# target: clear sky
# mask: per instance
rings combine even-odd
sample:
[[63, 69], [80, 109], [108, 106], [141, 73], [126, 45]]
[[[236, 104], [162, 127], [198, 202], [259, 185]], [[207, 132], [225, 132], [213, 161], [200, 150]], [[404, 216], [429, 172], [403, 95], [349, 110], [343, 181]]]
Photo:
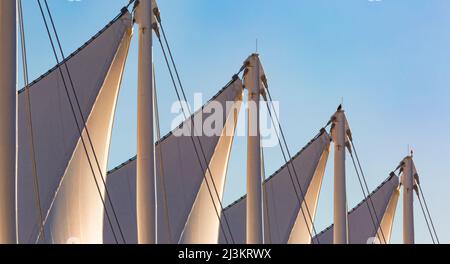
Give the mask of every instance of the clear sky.
[[[407, 154], [409, 144], [414, 151], [416, 165], [441, 242], [450, 242], [450, 199], [448, 195], [450, 162], [450, 2], [446, 0], [277, 0], [232, 0], [222, 1], [200, 0], [160, 0], [159, 4], [165, 26], [189, 100], [193, 100], [193, 92], [202, 92], [206, 101], [221, 88], [241, 66], [246, 57], [256, 49], [254, 40], [258, 39], [258, 48], [274, 99], [280, 101], [280, 116], [291, 152], [295, 153], [303, 147], [329, 119], [343, 98], [346, 111], [370, 189], [377, 187]], [[128, 0], [49, 0], [65, 52], [69, 54], [80, 46], [115, 17]], [[132, 43], [118, 106], [112, 140], [109, 169], [136, 155], [136, 116], [137, 42], [135, 37]], [[51, 68], [55, 64], [36, 1], [23, 0], [26, 25], [30, 79], [34, 79]], [[236, 138], [229, 167], [225, 203], [229, 204], [245, 193], [246, 138]], [[168, 132], [174, 115], [169, 112], [175, 97], [159, 47], [154, 45], [162, 134]], [[316, 221], [317, 230], [321, 230], [332, 222], [332, 156], [330, 158], [322, 189]], [[348, 159], [348, 200], [350, 209], [363, 198], [357, 179]], [[265, 149], [266, 175], [270, 175], [284, 163], [279, 148]], [[416, 199], [416, 240], [420, 243], [432, 243]], [[402, 207], [400, 199], [397, 211], [392, 242], [402, 242]]]

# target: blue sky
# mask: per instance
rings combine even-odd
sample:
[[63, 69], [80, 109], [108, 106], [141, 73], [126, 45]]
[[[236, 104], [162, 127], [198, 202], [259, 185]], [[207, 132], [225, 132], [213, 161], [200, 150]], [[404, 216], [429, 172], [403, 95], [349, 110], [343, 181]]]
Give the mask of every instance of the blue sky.
[[[163, 19], [189, 100], [193, 100], [193, 92], [202, 92], [206, 101], [216, 93], [240, 67], [247, 56], [255, 50], [255, 40], [258, 39], [258, 48], [274, 99], [280, 101], [280, 116], [292, 154], [301, 149], [329, 119], [343, 98], [346, 111], [370, 189], [379, 185], [407, 154], [408, 144], [415, 152], [415, 160], [441, 242], [450, 242], [450, 200], [447, 195], [450, 184], [450, 29], [450, 2], [446, 0], [384, 0], [377, 2], [365, 0], [278, 0], [233, 0], [221, 1], [199, 0], [164, 0], [159, 3]], [[66, 55], [79, 47], [112, 19], [127, 0], [49, 0]], [[118, 106], [112, 140], [109, 168], [114, 167], [136, 154], [136, 116], [137, 38], [132, 43]], [[36, 1], [23, 0], [27, 35], [30, 79], [36, 78], [55, 64]], [[225, 203], [226, 205], [245, 193], [246, 138], [236, 138], [229, 167]], [[170, 113], [170, 107], [175, 98], [159, 47], [154, 45], [162, 134], [168, 132], [174, 115]], [[332, 222], [332, 157], [330, 157], [320, 198], [316, 224], [317, 229], [321, 230]], [[349, 159], [348, 164], [348, 191], [349, 209], [357, 204], [363, 197]], [[265, 150], [266, 175], [270, 175], [284, 163], [278, 147]], [[431, 243], [419, 206], [416, 201], [416, 240], [420, 243]], [[402, 205], [399, 201], [392, 242], [402, 242]]]

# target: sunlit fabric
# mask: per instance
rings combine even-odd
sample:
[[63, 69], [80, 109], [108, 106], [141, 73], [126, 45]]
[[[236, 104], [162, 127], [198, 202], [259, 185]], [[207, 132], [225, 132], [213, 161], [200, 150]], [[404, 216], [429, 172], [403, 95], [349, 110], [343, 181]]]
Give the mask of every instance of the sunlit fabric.
[[[209, 136], [203, 134], [194, 136], [194, 140], [202, 162], [201, 167], [190, 136], [175, 136], [183, 126], [178, 127], [157, 143], [155, 157], [157, 181], [157, 234], [158, 243], [179, 243], [185, 229], [184, 239], [194, 242], [199, 238], [188, 234], [203, 226], [212, 232], [208, 234], [204, 232], [201, 238], [202, 242], [210, 242], [214, 236], [218, 237], [218, 220], [206, 187], [204, 178], [210, 179], [205, 158], [210, 167], [219, 197], [215, 196], [215, 203], [222, 199], [226, 172], [235, 126], [236, 118], [242, 99], [243, 88], [241, 80], [237, 79], [223, 89], [200, 110], [181, 124], [191, 126], [191, 120], [200, 120], [201, 124], [215, 113], [210, 109], [219, 103], [224, 110], [222, 121], [221, 128], [228, 127], [231, 134], [222, 135], [223, 131], [217, 135]], [[107, 186], [112, 198], [127, 243], [137, 243], [136, 214], [136, 159], [132, 159], [109, 173]], [[111, 228], [104, 224], [104, 243], [115, 243]], [[215, 195], [215, 191], [212, 187], [212, 183], [209, 179], [210, 191]], [[205, 156], [203, 157], [198, 140], [200, 140]], [[226, 107], [227, 102], [232, 102], [233, 107]], [[200, 127], [194, 126], [197, 133], [201, 131]]]
[[[66, 59], [65, 63], [68, 67], [86, 124], [82, 121], [65, 66], [59, 65], [31, 84], [30, 93], [37, 171], [42, 211], [45, 222], [45, 243], [102, 243], [103, 206], [86, 156], [60, 73], [60, 69], [62, 70], [84, 139], [103, 195], [104, 189], [100, 176], [86, 133], [87, 126], [97, 156], [102, 174], [106, 175], [106, 170], [112, 126], [118, 93], [130, 42], [132, 21], [131, 16], [128, 11], [113, 21], [81, 48]], [[32, 156], [30, 152], [30, 135], [26, 96], [26, 92], [20, 91], [18, 98], [18, 135], [19, 139], [18, 156], [18, 230], [20, 243], [37, 243], [40, 224], [39, 210], [37, 205], [34, 175], [32, 168]]]
[[[264, 213], [265, 217], [264, 224], [264, 231], [265, 243], [270, 243], [279, 244], [288, 242], [292, 232], [294, 225], [301, 225], [300, 220], [303, 216], [300, 209], [304, 201], [300, 191], [298, 183], [300, 183], [303, 193], [307, 197], [311, 218], [314, 219], [315, 210], [317, 203], [318, 192], [323, 175], [330, 142], [330, 136], [325, 132], [314, 139], [289, 162], [292, 178], [289, 173], [288, 165], [284, 166], [269, 178], [263, 185], [265, 195], [264, 202]], [[246, 198], [245, 196], [224, 210], [223, 217], [226, 217], [229, 223], [231, 233], [235, 243], [245, 243], [246, 239]], [[308, 229], [302, 228], [295, 231], [303, 238]], [[221, 243], [227, 243], [223, 233], [222, 232], [219, 241]], [[292, 164], [297, 174], [297, 180], [291, 165]], [[293, 189], [295, 184], [297, 192]], [[314, 182], [313, 187], [311, 184], [312, 180]], [[226, 235], [230, 238], [230, 234]]]
[[[387, 180], [378, 187], [370, 196], [371, 197], [363, 201], [348, 213], [348, 217], [349, 243], [353, 244], [380, 243], [389, 243], [391, 233], [392, 225], [399, 194], [399, 180], [397, 176], [390, 176]], [[330, 226], [319, 234], [317, 235], [318, 239], [321, 244], [333, 244], [333, 226]], [[375, 215], [374, 213], [371, 201], [372, 201], [375, 209]], [[372, 213], [372, 218], [369, 212], [369, 207]]]

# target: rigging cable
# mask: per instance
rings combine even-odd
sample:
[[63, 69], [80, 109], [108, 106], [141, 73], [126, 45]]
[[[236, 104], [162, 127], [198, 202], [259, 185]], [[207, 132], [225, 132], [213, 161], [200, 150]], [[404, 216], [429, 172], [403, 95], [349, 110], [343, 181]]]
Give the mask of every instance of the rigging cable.
[[420, 194], [419, 196], [418, 192], [416, 188], [416, 194], [418, 198], [420, 204], [421, 210], [425, 220], [428, 230], [432, 240], [433, 244], [436, 244], [435, 241], [430, 225], [430, 224], [426, 215], [426, 213], [422, 202], [421, 199]]
[[[77, 129], [79, 135], [87, 158], [93, 177], [95, 184], [106, 214], [108, 222], [110, 226], [116, 243], [118, 243], [117, 235], [115, 233], [110, 216], [109, 215], [104, 198], [103, 198], [97, 178], [95, 174], [93, 166], [89, 156], [85, 141], [82, 132], [74, 107], [74, 105], [70, 96], [66, 81], [63, 73], [60, 66], [58, 68], [59, 72], [62, 79], [65, 90], [73, 117], [74, 117]], [[37, 0], [42, 17], [46, 28], [47, 34], [49, 38], [55, 58], [57, 62], [57, 65], [60, 65], [60, 61], [56, 51], [56, 48], [50, 32], [50, 29], [40, 0]], [[125, 243], [125, 240], [122, 232], [121, 231], [122, 238]], [[63, 56], [63, 63], [66, 64], [64, 58]], [[106, 184], [105, 187], [106, 190]], [[120, 224], [119, 228], [120, 230]]]
[[[104, 176], [91, 138], [88, 128], [86, 119], [83, 114], [81, 107], [76, 91], [72, 77], [68, 67], [67, 63], [64, 63], [64, 65], [72, 90], [78, 110], [82, 120], [83, 124], [85, 124], [85, 129], [89, 144], [93, 154], [100, 176], [105, 192], [106, 197], [110, 205], [121, 236], [124, 243], [126, 244], [125, 238], [119, 221], [110, 195], [106, 183], [105, 176]], [[62, 59], [64, 61], [66, 57], [63, 51], [59, 36], [57, 32], [53, 17], [50, 11], [47, 0], [44, 0], [47, 12], [56, 38], [60, 53], [61, 53]], [[125, 12], [123, 8], [119, 17]]]
[[[276, 113], [272, 114], [272, 112], [270, 109], [269, 104], [267, 104], [267, 108], [271, 119], [275, 128], [276, 133], [282, 154], [286, 164], [295, 193], [299, 203], [301, 211], [311, 239], [311, 242], [314, 243], [313, 234], [316, 239], [317, 244], [321, 244], [320, 243], [311, 213], [310, 212], [309, 207], [305, 199], [305, 194], [303, 190], [299, 181], [295, 166], [291, 163], [292, 159], [283, 130], [282, 129], [281, 124]], [[309, 221], [311, 224], [312, 230], [311, 230], [305, 215], [301, 200], [301, 199], [295, 186], [294, 178], [295, 178], [298, 185], [299, 190], [304, 202], [305, 208], [306, 209]], [[268, 85], [264, 85], [266, 91], [270, 102], [273, 109], [275, 110], [270, 92], [267, 86]], [[291, 165], [294, 172], [295, 177], [292, 176], [291, 171], [288, 166]], [[284, 143], [284, 147], [286, 148], [286, 154], [281, 141], [282, 137]], [[275, 123], [275, 118], [278, 125], [278, 127]], [[274, 120], [273, 115], [276, 115]], [[290, 159], [288, 161], [287, 155]], [[282, 135], [280, 139], [280, 134]]]
[[[347, 136], [348, 136], [351, 146], [355, 154], [356, 160], [361, 173], [362, 178], [366, 189], [367, 193], [370, 194], [370, 193], [366, 179], [364, 172], [361, 165], [357, 151], [350, 132]], [[372, 206], [372, 208], [375, 214], [375, 218], [378, 224], [381, 224], [381, 222], [378, 217], [376, 213], [375, 206], [373, 202], [372, 197], [369, 195], [368, 196], [369, 200]], [[385, 243], [387, 243], [386, 238], [383, 231], [381, 225], [380, 227], [380, 231]]]
[[[424, 196], [424, 193], [418, 180], [416, 178], [417, 185], [419, 189], [419, 192], [422, 197], [423, 202], [425, 206], [426, 211], [430, 221], [432, 229], [434, 233], [437, 243], [440, 244], [440, 243], [434, 224], [434, 222], [429, 211], [428, 206], [426, 200]], [[420, 197], [419, 198], [420, 200]]]
[[30, 154], [32, 161], [32, 169], [34, 178], [34, 182], [36, 203], [38, 211], [38, 215], [40, 227], [39, 236], [42, 234], [42, 238], [45, 243], [44, 220], [42, 207], [41, 203], [40, 192], [39, 179], [38, 174], [34, 138], [34, 133], [32, 117], [32, 111], [30, 90], [28, 74], [28, 68], [27, 55], [25, 33], [24, 20], [23, 15], [22, 0], [17, 1], [18, 7], [19, 24], [21, 44], [22, 58], [23, 70], [23, 74], [25, 90], [27, 104], [28, 124], [29, 128], [30, 148]]
[[[359, 171], [358, 171], [354, 156], [353, 155], [351, 151], [349, 151], [352, 161], [361, 189], [363, 193], [365, 203], [366, 203], [371, 219], [372, 224], [373, 224], [376, 235], [381, 242], [379, 231], [378, 233], [377, 223], [376, 223], [373, 215], [374, 213], [376, 215], [375, 207], [371, 209], [371, 206], [369, 202], [368, 203], [368, 198], [370, 195], [370, 193], [367, 194], [367, 197], [366, 195], [366, 191], [363, 185]], [[386, 238], [384, 236], [381, 229], [382, 229], [380, 225], [381, 234], [385, 244], [387, 244]], [[374, 210], [373, 214], [372, 215], [372, 209]]]
[[[312, 242], [314, 243], [313, 238], [312, 231], [307, 223], [308, 223], [302, 204], [301, 199], [297, 190], [295, 183], [294, 178], [292, 175], [291, 170], [289, 166], [290, 162], [286, 156], [280, 137], [278, 133], [278, 130], [276, 130], [277, 137], [280, 147], [286, 166], [288, 170], [288, 174], [289, 174], [294, 191], [296, 195], [296, 197], [300, 205], [300, 210], [306, 224], [311, 241]], [[266, 104], [270, 116], [273, 124], [276, 128], [276, 125], [270, 109], [268, 104]], [[316, 238], [318, 244], [320, 244], [319, 239], [318, 241], [317, 232], [313, 231]], [[303, 199], [305, 201], [305, 205], [307, 208], [307, 204], [304, 198], [306, 196], [301, 191]], [[313, 223], [312, 218], [311, 216], [310, 218], [310, 222]]]
[[158, 148], [158, 153], [160, 157], [160, 168], [161, 172], [160, 172], [163, 197], [166, 221], [168, 232], [168, 243], [171, 243], [172, 237], [171, 224], [170, 226], [167, 196], [165, 180], [164, 166], [162, 150], [161, 139], [161, 134], [160, 123], [159, 112], [157, 90], [155, 70], [154, 64], [152, 68], [153, 73], [154, 91], [154, 97], [153, 95], [154, 100], [155, 116], [155, 120], [157, 136], [157, 144], [155, 144], [155, 147]]
[[[185, 112], [185, 108], [183, 106], [180, 94], [175, 83], [174, 77], [168, 61], [166, 52], [160, 38], [158, 37], [159, 42], [161, 46], [165, 59], [175, 90], [179, 102], [184, 116], [187, 121], [188, 116]], [[214, 198], [212, 193], [211, 188], [206, 175], [203, 175], [210, 197], [214, 207], [217, 218], [218, 218], [220, 227], [226, 241], [228, 244], [228, 239], [222, 225], [220, 217], [220, 213], [214, 201]], [[202, 161], [198, 150], [193, 137], [192, 132], [190, 136], [193, 145], [195, 153], [199, 162], [202, 172], [208, 172], [213, 183], [214, 181], [211, 173], [203, 167]], [[214, 183], [213, 187], [216, 193], [219, 202], [223, 213], [223, 207], [218, 194], [217, 189]], [[234, 244], [234, 240], [232, 236], [231, 230], [228, 225], [228, 229], [232, 239]], [[195, 128], [192, 118], [191, 120], [193, 128]], [[207, 164], [208, 168], [210, 166]], [[222, 215], [225, 217], [225, 214]]]
[[[265, 148], [261, 147], [261, 163], [263, 167], [262, 172], [263, 172], [264, 186], [264, 191], [265, 195], [264, 200], [264, 207], [266, 208], [267, 212], [267, 226], [269, 230], [269, 243], [272, 244], [272, 233], [271, 228], [272, 230], [271, 220], [269, 214], [269, 185], [270, 185], [270, 193], [274, 193], [273, 189], [273, 185], [270, 184], [269, 183], [270, 178], [267, 179], [266, 176], [264, 158], [264, 149]], [[277, 208], [272, 195], [270, 200], [272, 203], [273, 207], [274, 215], [277, 215]], [[280, 230], [279, 228], [274, 228], [277, 232], [278, 237], [281, 237]], [[274, 222], [275, 222], [273, 226], [279, 226], [278, 224], [278, 220], [275, 216]]]
[[[263, 187], [264, 194], [263, 192], [264, 203], [263, 208], [265, 212], [264, 213], [267, 219], [268, 235], [268, 240], [269, 244], [272, 244], [271, 225], [270, 219], [270, 215], [268, 203], [268, 195], [267, 191], [268, 185], [266, 181], [265, 167], [264, 158], [264, 150], [262, 146], [260, 147], [261, 159], [261, 167]], [[263, 223], [263, 227], [264, 225], [266, 223]]]
[[[198, 160], [203, 172], [204, 171], [207, 171], [210, 176], [213, 188], [217, 197], [220, 207], [222, 213], [224, 209], [222, 202], [218, 193], [217, 188], [204, 151], [201, 141], [197, 138], [198, 143], [200, 147], [200, 151], [206, 164], [206, 170], [203, 167], [201, 159], [199, 155], [197, 147], [195, 143], [193, 135], [190, 135]], [[154, 12], [160, 26], [167, 49], [177, 78], [184, 101], [187, 102], [187, 98], [173, 57], [161, 20], [160, 14], [158, 9], [155, 9]], [[176, 84], [164, 46], [161, 40], [160, 34], [156, 34], [162, 49], [165, 60], [171, 76], [172, 82], [174, 87], [184, 115], [187, 120], [188, 117], [182, 104], [181, 97]], [[209, 184], [206, 176], [204, 174], [205, 181], [207, 185], [213, 204], [215, 208], [216, 212], [225, 240], [228, 240], [226, 234], [223, 229], [222, 224], [219, 213], [214, 202], [212, 194], [210, 190]], [[235, 243], [228, 220], [226, 214], [222, 214], [233, 244]], [[194, 122], [191, 118], [191, 122], [193, 129], [195, 129]], [[190, 117], [192, 114], [189, 108], [187, 108]], [[236, 74], [233, 76], [236, 76], [244, 69], [240, 68], [242, 69]], [[231, 80], [227, 86], [231, 84], [235, 80]]]

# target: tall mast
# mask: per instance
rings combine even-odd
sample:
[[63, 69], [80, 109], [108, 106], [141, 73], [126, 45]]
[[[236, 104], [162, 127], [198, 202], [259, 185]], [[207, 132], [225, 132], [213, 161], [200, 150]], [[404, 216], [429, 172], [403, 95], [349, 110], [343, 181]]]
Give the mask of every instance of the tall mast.
[[17, 62], [16, 47], [17, 43], [16, 20], [16, 0], [2, 0], [0, 3], [0, 97], [0, 217], [0, 244], [16, 244], [16, 236], [15, 191], [16, 167], [16, 80]]
[[413, 163], [412, 156], [405, 157], [405, 164], [403, 170], [402, 182], [403, 188], [403, 238], [404, 244], [414, 244], [414, 217], [413, 204], [414, 182], [414, 178]]
[[245, 75], [245, 85], [248, 90], [248, 135], [247, 158], [247, 194], [246, 217], [246, 240], [247, 244], [264, 244], [263, 233], [263, 216], [262, 193], [261, 155], [261, 151], [259, 109], [259, 105], [261, 90], [261, 65], [257, 54], [252, 54], [247, 61], [248, 69]]
[[346, 119], [344, 111], [339, 107], [334, 117], [333, 122], [334, 125], [332, 133], [334, 144], [334, 221], [333, 238], [334, 244], [348, 244], [348, 226], [347, 211], [346, 188], [345, 160], [346, 142]]
[[138, 244], [152, 244], [156, 243], [156, 205], [155, 170], [154, 121], [153, 79], [152, 66], [153, 61], [152, 54], [152, 25], [154, 20], [153, 10], [156, 6], [154, 0], [140, 0], [137, 9], [137, 14], [136, 18], [139, 28], [139, 51], [138, 74], [138, 97], [137, 162], [137, 222]]

